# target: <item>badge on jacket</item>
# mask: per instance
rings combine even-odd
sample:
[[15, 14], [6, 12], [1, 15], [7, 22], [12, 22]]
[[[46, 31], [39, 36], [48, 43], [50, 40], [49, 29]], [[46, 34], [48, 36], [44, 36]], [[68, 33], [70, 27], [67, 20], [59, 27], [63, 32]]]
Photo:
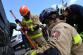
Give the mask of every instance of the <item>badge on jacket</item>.
[[58, 40], [58, 39], [60, 36], [60, 32], [58, 31], [54, 31], [52, 35], [53, 38], [57, 40]]

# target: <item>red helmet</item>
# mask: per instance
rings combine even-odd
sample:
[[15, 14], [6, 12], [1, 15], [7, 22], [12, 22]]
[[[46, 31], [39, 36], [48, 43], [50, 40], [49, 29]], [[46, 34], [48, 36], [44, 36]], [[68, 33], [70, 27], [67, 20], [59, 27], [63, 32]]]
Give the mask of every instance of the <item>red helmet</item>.
[[19, 9], [21, 15], [23, 16], [28, 15], [26, 14], [30, 12], [31, 11], [27, 8], [28, 7], [24, 5], [20, 7], [20, 11]]

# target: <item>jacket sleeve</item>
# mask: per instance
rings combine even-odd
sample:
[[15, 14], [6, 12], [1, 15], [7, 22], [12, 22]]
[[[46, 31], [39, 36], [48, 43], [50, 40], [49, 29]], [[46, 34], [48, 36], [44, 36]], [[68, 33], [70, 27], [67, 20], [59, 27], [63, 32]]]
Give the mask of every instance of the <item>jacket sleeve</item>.
[[80, 35], [76, 30], [76, 29], [72, 27], [72, 31], [71, 29], [72, 33], [73, 41], [73, 44], [81, 44], [82, 43], [82, 39]]

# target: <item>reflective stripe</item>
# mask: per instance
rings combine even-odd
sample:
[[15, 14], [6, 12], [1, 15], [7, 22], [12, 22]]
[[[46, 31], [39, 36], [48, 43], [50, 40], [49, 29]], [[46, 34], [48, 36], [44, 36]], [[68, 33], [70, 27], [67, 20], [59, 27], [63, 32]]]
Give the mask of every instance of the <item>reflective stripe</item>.
[[31, 55], [37, 55], [37, 51], [35, 50], [34, 49], [31, 53]]
[[32, 20], [30, 19], [26, 21], [25, 18], [23, 21], [26, 23], [32, 23]]
[[30, 26], [32, 32], [33, 30], [34, 32], [33, 25]]
[[32, 23], [32, 20], [30, 19], [26, 22], [28, 23]]
[[32, 20], [30, 19], [26, 21], [27, 20], [23, 19], [23, 22], [31, 26], [28, 27], [32, 30], [30, 31], [34, 31], [32, 23]]
[[79, 34], [78, 33], [75, 37], [74, 35], [74, 44], [79, 44], [82, 40]]
[[39, 33], [35, 35], [30, 38], [35, 39], [37, 38], [42, 37], [43, 34], [41, 33]]

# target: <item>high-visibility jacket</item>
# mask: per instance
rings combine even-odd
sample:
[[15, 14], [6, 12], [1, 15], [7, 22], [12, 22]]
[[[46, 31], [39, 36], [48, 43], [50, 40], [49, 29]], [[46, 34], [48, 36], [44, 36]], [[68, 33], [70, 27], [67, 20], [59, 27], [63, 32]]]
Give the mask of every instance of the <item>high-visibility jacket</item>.
[[36, 30], [34, 30], [35, 26], [34, 24], [33, 26], [33, 21], [30, 19], [26, 21], [24, 18], [22, 21], [22, 25], [27, 26], [27, 28], [29, 28], [28, 34], [30, 35], [32, 39], [38, 38], [43, 36], [42, 31], [38, 29]]

